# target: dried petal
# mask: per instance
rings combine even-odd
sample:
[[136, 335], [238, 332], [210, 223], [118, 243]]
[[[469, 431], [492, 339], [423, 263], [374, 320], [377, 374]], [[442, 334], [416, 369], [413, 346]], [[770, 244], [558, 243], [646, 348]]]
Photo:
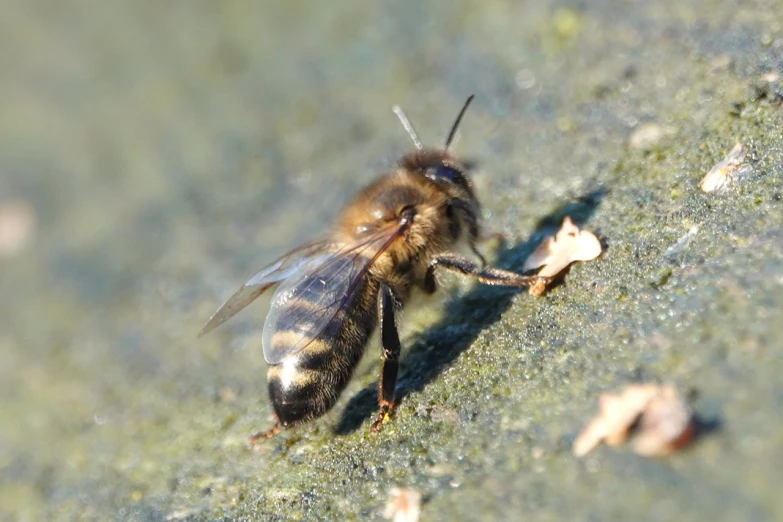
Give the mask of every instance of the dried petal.
[[632, 441], [634, 451], [644, 456], [664, 455], [686, 444], [691, 440], [693, 432], [692, 411], [673, 387], [650, 384], [630, 385], [620, 394], [602, 394], [599, 398], [599, 413], [577, 437], [573, 445], [573, 451], [576, 456], [583, 456], [603, 441], [610, 445], [617, 445], [625, 441], [632, 426], [636, 425]]
[[[581, 230], [571, 221], [570, 217], [566, 217], [560, 229], [553, 238], [549, 237], [543, 240], [537, 249], [528, 257], [523, 266], [524, 271], [544, 266], [537, 274], [541, 276], [554, 277], [567, 268], [572, 262], [592, 260], [599, 256], [602, 252], [600, 241], [593, 233]], [[533, 295], [541, 295], [545, 289], [545, 285], [541, 283], [530, 287], [529, 292]]]
[[633, 449], [636, 453], [647, 456], [656, 456], [668, 454], [688, 443], [691, 439], [693, 434], [692, 412], [688, 405], [672, 386], [664, 386], [652, 399], [647, 406], [641, 419], [637, 434], [633, 440]]
[[617, 445], [625, 441], [629, 429], [636, 421], [646, 406], [657, 392], [657, 387], [653, 385], [634, 385], [629, 387], [621, 394], [603, 393], [599, 398], [599, 413], [575, 440], [572, 451], [578, 456], [582, 456], [597, 446], [602, 441], [606, 441], [610, 445]]

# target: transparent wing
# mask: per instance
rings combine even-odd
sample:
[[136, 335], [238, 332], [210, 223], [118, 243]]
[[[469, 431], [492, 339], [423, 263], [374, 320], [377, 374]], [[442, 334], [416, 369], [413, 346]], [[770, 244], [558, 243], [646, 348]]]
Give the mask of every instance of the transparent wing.
[[[265, 359], [270, 364], [279, 364], [287, 357], [299, 352], [329, 328], [340, 328], [334, 318], [352, 302], [358, 292], [363, 277], [371, 265], [402, 232], [405, 226], [395, 224], [379, 230], [358, 242], [344, 247], [330, 254], [314, 257], [301, 267], [297, 276], [289, 278], [280, 285], [273, 297], [271, 306], [265, 322], [262, 338]], [[285, 332], [284, 336], [274, 336], [279, 332]]]
[[318, 253], [328, 249], [331, 245], [330, 241], [323, 240], [306, 244], [289, 252], [266, 267], [250, 279], [231, 296], [212, 316], [199, 333], [198, 337], [205, 335], [232, 317], [247, 306], [272, 286], [294, 275]]

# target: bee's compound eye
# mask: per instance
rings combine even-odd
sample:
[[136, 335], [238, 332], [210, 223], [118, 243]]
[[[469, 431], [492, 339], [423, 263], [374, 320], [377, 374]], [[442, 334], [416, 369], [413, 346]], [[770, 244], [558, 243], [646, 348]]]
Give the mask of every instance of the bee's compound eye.
[[459, 183], [463, 178], [463, 174], [458, 170], [446, 165], [440, 165], [428, 168], [426, 172], [426, 176], [436, 182], [440, 181], [440, 182], [444, 181], [452, 183]]

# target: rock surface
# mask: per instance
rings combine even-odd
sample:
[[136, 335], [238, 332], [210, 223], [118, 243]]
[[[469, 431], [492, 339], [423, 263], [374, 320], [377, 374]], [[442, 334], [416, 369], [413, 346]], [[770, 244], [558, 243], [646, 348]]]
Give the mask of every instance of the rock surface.
[[[783, 2], [628, 2], [619, 0], [518, 2], [246, 2], [30, 2], [11, 0], [1, 20], [0, 203], [24, 201], [34, 208], [36, 235], [0, 265], [0, 520], [380, 520], [390, 488], [412, 488], [422, 493], [421, 520], [781, 520], [783, 511], [779, 487], [783, 458], [783, 243], [781, 84], [768, 74], [783, 71]], [[283, 433], [251, 454], [244, 445], [247, 435], [269, 426], [260, 333], [265, 301], [198, 342], [194, 336], [216, 306], [265, 263], [322, 230], [340, 203], [412, 146], [389, 108], [400, 103], [427, 144], [440, 144], [466, 95], [477, 94], [453, 150], [476, 162], [475, 182], [490, 229], [517, 239], [491, 257], [496, 265], [517, 270], [543, 234], [567, 216], [597, 232], [607, 248], [599, 261], [574, 266], [565, 284], [538, 300], [524, 293], [455, 285], [441, 307], [410, 311], [398, 392], [402, 404], [378, 436], [368, 436], [380, 357], [374, 346], [334, 412], [309, 426]], [[601, 392], [641, 380], [664, 380], [698, 392], [693, 405], [702, 433], [691, 447], [661, 461], [603, 447], [579, 461], [569, 447]], [[748, 146], [751, 171], [721, 194], [702, 194], [698, 181], [739, 139]], [[650, 150], [629, 148], [629, 134], [648, 121], [672, 131]]]

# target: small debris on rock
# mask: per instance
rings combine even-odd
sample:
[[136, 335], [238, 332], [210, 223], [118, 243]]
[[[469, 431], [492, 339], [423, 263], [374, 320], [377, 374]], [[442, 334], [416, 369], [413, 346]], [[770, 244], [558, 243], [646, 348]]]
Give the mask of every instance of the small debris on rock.
[[27, 201], [15, 201], [0, 205], [0, 258], [5, 257], [11, 257], [19, 253], [31, 242], [36, 230], [36, 217], [34, 208]]
[[740, 168], [748, 150], [742, 143], [737, 142], [735, 146], [723, 160], [717, 164], [705, 175], [700, 184], [701, 191], [708, 193], [725, 188], [736, 174]]
[[437, 406], [433, 406], [430, 411], [429, 414], [430, 419], [434, 422], [456, 423], [459, 419], [459, 414], [455, 410], [448, 408]]
[[235, 401], [237, 397], [236, 393], [234, 391], [231, 387], [227, 386], [222, 386], [218, 391], [218, 398], [220, 402], [227, 403], [231, 403]]
[[[555, 236], [544, 239], [535, 251], [528, 257], [523, 266], [523, 272], [543, 266], [537, 275], [547, 277], [553, 277], [561, 273], [573, 262], [593, 260], [601, 254], [602, 248], [599, 240], [592, 232], [581, 230], [575, 225], [569, 217], [565, 217], [562, 226]], [[545, 290], [547, 285], [543, 282], [539, 282], [529, 288], [529, 293], [536, 296], [541, 295]]]
[[422, 495], [419, 491], [409, 488], [392, 488], [389, 492], [389, 498], [383, 516], [395, 522], [418, 522], [420, 514], [420, 507]]
[[668, 249], [664, 252], [664, 256], [673, 256], [680, 253], [688, 244], [699, 232], [699, 227], [694, 225], [683, 235], [678, 239], [676, 243], [667, 248]]
[[629, 138], [628, 144], [630, 148], [648, 151], [656, 147], [666, 135], [664, 128], [660, 125], [652, 122], [648, 122], [641, 125], [632, 132]]
[[599, 398], [599, 413], [576, 438], [573, 445], [573, 452], [578, 457], [584, 456], [603, 441], [612, 446], [619, 445], [627, 439], [633, 426], [632, 450], [638, 454], [646, 456], [659, 456], [668, 454], [689, 443], [692, 439], [694, 428], [691, 408], [672, 385], [662, 386], [655, 384], [637, 384], [629, 386], [620, 394], [604, 393]]
[[728, 54], [722, 54], [715, 57], [714, 58], [711, 63], [713, 71], [721, 71], [728, 70], [732, 66], [734, 61], [732, 56]]

